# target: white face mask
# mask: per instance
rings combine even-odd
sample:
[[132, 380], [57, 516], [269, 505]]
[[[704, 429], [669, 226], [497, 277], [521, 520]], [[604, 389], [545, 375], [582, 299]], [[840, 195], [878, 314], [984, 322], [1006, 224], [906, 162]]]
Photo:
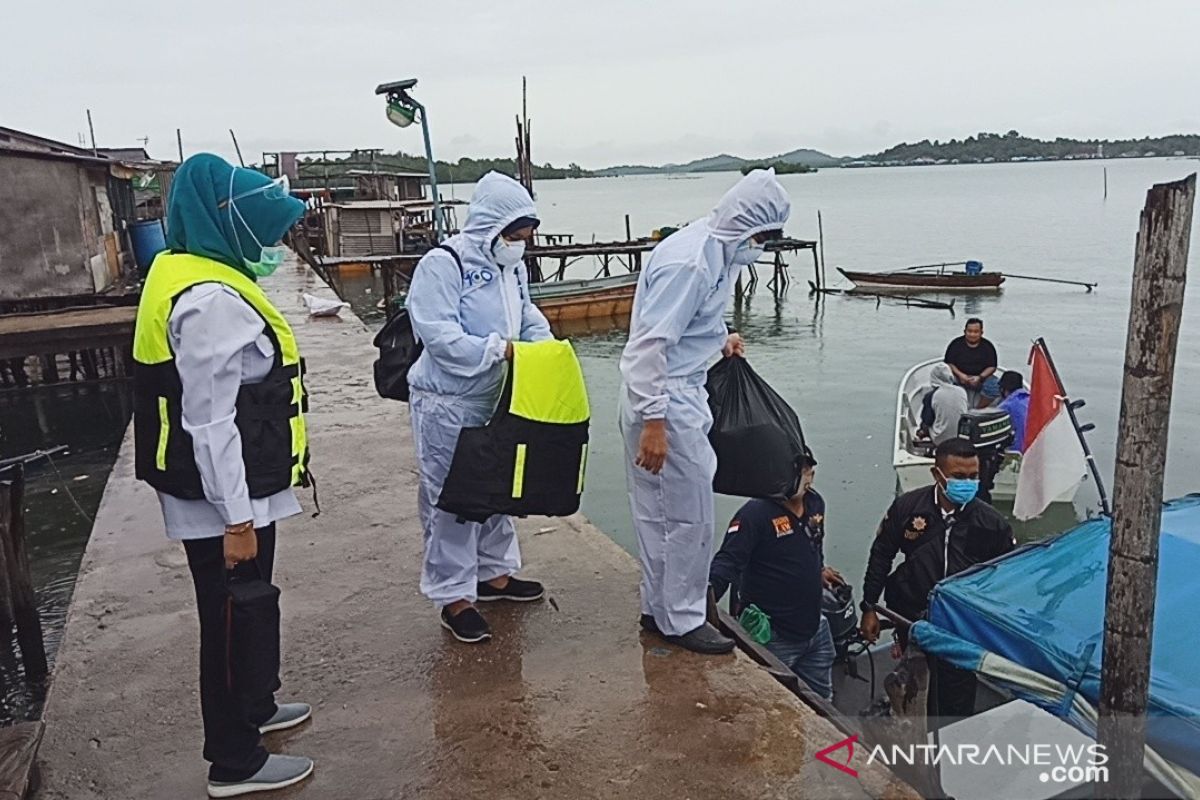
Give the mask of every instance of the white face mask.
[[503, 268], [514, 266], [523, 259], [525, 251], [525, 241], [509, 242], [501, 235], [492, 247], [492, 254], [498, 266]]
[[758, 260], [763, 254], [765, 250], [764, 246], [757, 244], [751, 237], [737, 247], [732, 257], [732, 263], [736, 265], [746, 266], [751, 264]]

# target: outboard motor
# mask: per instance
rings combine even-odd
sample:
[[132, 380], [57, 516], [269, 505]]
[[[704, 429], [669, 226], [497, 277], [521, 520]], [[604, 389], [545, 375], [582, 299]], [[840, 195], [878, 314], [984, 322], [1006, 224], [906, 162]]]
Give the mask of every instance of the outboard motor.
[[1000, 468], [1005, 451], [1014, 441], [1013, 425], [1009, 413], [998, 408], [970, 409], [959, 419], [958, 437], [970, 441], [975, 447], [980, 459], [980, 478], [979, 498], [990, 504], [994, 479]]
[[847, 583], [830, 588], [824, 587], [822, 597], [822, 612], [829, 624], [836, 652], [836, 660], [842, 661], [846, 658], [849, 645], [858, 639], [858, 616], [853, 595], [853, 588]]

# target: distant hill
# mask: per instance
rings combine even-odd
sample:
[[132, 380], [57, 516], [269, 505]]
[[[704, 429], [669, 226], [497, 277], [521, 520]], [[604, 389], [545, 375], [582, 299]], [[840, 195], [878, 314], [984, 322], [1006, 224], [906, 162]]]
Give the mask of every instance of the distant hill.
[[845, 159], [836, 158], [817, 150], [801, 148], [772, 158], [762, 160], [770, 163], [781, 162], [817, 168], [837, 166]]
[[963, 163], [984, 163], [1014, 161], [1066, 160], [1101, 158], [1173, 156], [1200, 156], [1200, 135], [1175, 135], [1151, 138], [1116, 140], [1081, 140], [1059, 137], [1053, 140], [1044, 140], [1023, 136], [1014, 129], [1004, 134], [982, 132], [964, 139], [938, 140], [899, 144], [880, 152], [847, 162], [843, 166], [894, 166]]
[[838, 165], [841, 160], [812, 149], [797, 149], [781, 155], [758, 159], [748, 159], [727, 154], [723, 154], [695, 160], [681, 164], [666, 164], [661, 166], [625, 165], [611, 167], [594, 171], [593, 175], [602, 176], [699, 172], [737, 172], [750, 165], [780, 162], [817, 168]]

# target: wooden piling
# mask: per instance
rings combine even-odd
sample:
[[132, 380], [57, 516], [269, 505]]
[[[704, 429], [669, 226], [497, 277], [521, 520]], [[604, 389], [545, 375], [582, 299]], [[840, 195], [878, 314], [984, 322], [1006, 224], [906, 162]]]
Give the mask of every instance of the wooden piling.
[[1107, 749], [1110, 781], [1099, 789], [1104, 797], [1140, 798], [1144, 777], [1143, 767], [1164, 476], [1175, 360], [1183, 303], [1196, 182], [1195, 173], [1182, 181], [1152, 186], [1142, 213], [1136, 249], [1119, 424], [1107, 586], [1098, 733], [1098, 741]]
[[7, 468], [0, 478], [0, 537], [5, 556], [12, 607], [26, 678], [36, 681], [47, 676], [48, 668], [43, 635], [31, 578], [25, 535], [23, 510], [24, 468], [21, 463]]

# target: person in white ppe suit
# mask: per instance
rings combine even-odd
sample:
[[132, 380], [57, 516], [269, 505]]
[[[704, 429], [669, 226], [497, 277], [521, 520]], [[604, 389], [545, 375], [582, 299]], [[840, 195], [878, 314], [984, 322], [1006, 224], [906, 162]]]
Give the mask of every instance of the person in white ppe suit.
[[420, 476], [418, 503], [425, 548], [420, 590], [441, 609], [441, 624], [462, 642], [480, 642], [491, 638], [490, 626], [474, 606], [477, 601], [537, 601], [545, 595], [542, 584], [515, 578], [522, 560], [511, 517], [496, 514], [483, 523], [459, 522], [454, 515], [435, 508], [462, 428], [486, 424], [497, 404], [515, 341], [537, 341], [553, 338], [548, 322], [531, 301], [523, 249], [539, 223], [530, 195], [515, 179], [490, 171], [476, 186], [462, 231], [427, 253], [416, 266], [406, 304], [415, 334], [425, 349], [409, 373], [411, 416]]
[[687, 649], [705, 653], [729, 653], [734, 643], [706, 622], [706, 602], [714, 516], [712, 481], [717, 459], [706, 437], [712, 423], [705, 387], [706, 370], [718, 355], [741, 356], [745, 349], [739, 335], [728, 330], [723, 318], [739, 271], [762, 255], [765, 241], [780, 236], [790, 211], [790, 200], [772, 171], [755, 170], [727, 192], [710, 214], [680, 229], [656, 247], [641, 274], [636, 291], [629, 338], [621, 359], [620, 425], [624, 441], [628, 489], [643, 570], [641, 586], [641, 627]]

